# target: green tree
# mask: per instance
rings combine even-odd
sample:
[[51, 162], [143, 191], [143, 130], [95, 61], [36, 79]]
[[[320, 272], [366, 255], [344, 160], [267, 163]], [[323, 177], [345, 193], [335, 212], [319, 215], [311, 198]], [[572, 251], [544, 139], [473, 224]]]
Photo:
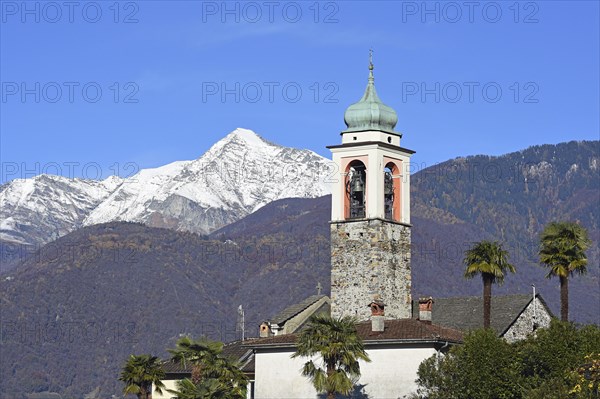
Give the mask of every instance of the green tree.
[[502, 284], [505, 276], [505, 271], [515, 272], [515, 267], [508, 262], [508, 252], [502, 248], [501, 244], [497, 242], [486, 241], [484, 240], [475, 244], [465, 252], [464, 264], [466, 265], [465, 278], [472, 278], [480, 274], [483, 281], [483, 319], [484, 328], [489, 328], [490, 326], [492, 283]]
[[419, 394], [421, 398], [436, 399], [514, 399], [519, 398], [519, 377], [514, 362], [514, 352], [511, 346], [504, 339], [500, 338], [490, 329], [481, 329], [468, 334], [463, 345], [452, 348], [447, 356], [443, 357], [436, 355], [426, 360], [419, 366], [418, 373]]
[[[230, 359], [222, 355], [223, 343], [216, 341], [212, 341], [204, 337], [194, 340], [188, 337], [183, 337], [177, 341], [175, 349], [169, 350], [174, 361], [179, 361], [185, 366], [190, 365], [192, 369], [192, 377], [180, 387], [185, 391], [168, 391], [186, 399], [200, 392], [210, 392], [205, 396], [198, 396], [198, 398], [220, 398], [218, 392], [226, 392], [226, 399], [244, 399], [246, 395], [248, 380], [246, 376], [241, 370], [235, 359]], [[196, 390], [191, 389], [190, 383], [195, 386]]]
[[579, 328], [571, 323], [552, 320], [549, 328], [538, 329], [535, 334], [522, 341], [509, 344], [489, 329], [476, 330], [467, 335], [463, 345], [452, 347], [446, 356], [435, 355], [423, 361], [419, 367], [417, 382], [419, 386], [416, 398], [425, 399], [597, 399], [596, 395], [600, 384], [600, 327], [592, 325]]
[[306, 362], [302, 370], [302, 375], [309, 378], [317, 391], [327, 393], [327, 399], [334, 399], [336, 393], [347, 395], [351, 392], [355, 383], [360, 376], [359, 360], [370, 362], [362, 341], [355, 328], [355, 319], [350, 317], [334, 318], [327, 315], [312, 315], [305, 330], [299, 335], [297, 343], [297, 351], [291, 357], [311, 357], [317, 355], [322, 359], [322, 368], [312, 360]]
[[138, 399], [152, 399], [152, 385], [154, 384], [156, 391], [161, 394], [164, 387], [162, 381], [165, 376], [160, 360], [154, 356], [145, 354], [143, 355], [130, 355], [123, 368], [119, 379], [126, 384], [123, 390], [124, 394], [133, 394], [137, 395]]
[[586, 229], [575, 223], [571, 222], [551, 222], [544, 229], [540, 237], [540, 249], [539, 254], [541, 263], [548, 267], [549, 271], [546, 277], [549, 278], [555, 276], [559, 277], [561, 290], [561, 321], [568, 321], [569, 303], [569, 298], [568, 281], [569, 277], [575, 273], [586, 274], [587, 259], [585, 253], [591, 244], [590, 240]]
[[587, 362], [586, 357], [591, 354], [600, 352], [600, 329], [596, 326], [587, 326], [580, 328], [571, 323], [561, 321], [554, 319], [548, 328], [536, 330], [536, 335], [514, 344], [515, 350], [515, 359], [518, 359], [519, 372], [524, 378], [523, 385], [526, 392], [525, 399], [549, 399], [577, 398], [581, 396], [573, 392], [573, 375]]

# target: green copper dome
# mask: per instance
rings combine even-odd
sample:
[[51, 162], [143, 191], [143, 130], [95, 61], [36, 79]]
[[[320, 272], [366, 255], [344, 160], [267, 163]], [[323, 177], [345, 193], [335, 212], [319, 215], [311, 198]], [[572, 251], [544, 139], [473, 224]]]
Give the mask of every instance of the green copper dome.
[[398, 121], [398, 117], [395, 111], [390, 107], [382, 103], [375, 90], [373, 72], [373, 65], [371, 61], [369, 68], [369, 80], [364, 94], [360, 101], [349, 106], [345, 112], [344, 118], [347, 129], [341, 133], [373, 130], [396, 134], [400, 134], [393, 130]]

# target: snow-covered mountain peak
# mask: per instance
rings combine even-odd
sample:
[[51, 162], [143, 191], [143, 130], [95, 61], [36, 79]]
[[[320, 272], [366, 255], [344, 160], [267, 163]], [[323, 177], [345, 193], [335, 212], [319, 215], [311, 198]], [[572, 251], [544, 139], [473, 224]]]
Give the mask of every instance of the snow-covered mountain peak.
[[[323, 182], [323, 173], [330, 161], [311, 151], [284, 147], [268, 141], [249, 129], [237, 128], [216, 143], [199, 158], [189, 161], [176, 161], [159, 167], [144, 169], [127, 178], [112, 176], [103, 180], [68, 179], [60, 176], [42, 175], [20, 181], [16, 180], [0, 187], [0, 216], [10, 220], [0, 226], [0, 238], [27, 243], [47, 242], [82, 226], [115, 221], [141, 222], [153, 226], [184, 230], [205, 234], [238, 220], [274, 200], [292, 197], [304, 198], [321, 196], [330, 193], [330, 187]], [[40, 229], [34, 229], [32, 224], [39, 224]]]
[[275, 148], [279, 148], [279, 146], [269, 142], [261, 137], [252, 130], [242, 128], [238, 128], [233, 131], [217, 142], [204, 154], [199, 159], [206, 161], [210, 161], [214, 159], [218, 159], [224, 155], [236, 155], [248, 153], [258, 156], [262, 156], [266, 152], [271, 152]]
[[84, 226], [118, 220], [141, 222], [160, 227], [166, 227], [203, 233], [207, 233], [239, 219], [272, 201], [288, 197], [314, 197], [328, 194], [331, 188], [319, 178], [329, 161], [313, 152], [280, 146], [264, 139], [250, 129], [237, 128], [216, 143], [204, 154], [196, 160], [176, 162], [157, 168], [143, 170], [122, 184], [85, 219]]
[[245, 142], [248, 146], [262, 146], [268, 143], [265, 140], [253, 131], [249, 129], [241, 128], [237, 128], [230, 133], [222, 140], [229, 141], [241, 141]]

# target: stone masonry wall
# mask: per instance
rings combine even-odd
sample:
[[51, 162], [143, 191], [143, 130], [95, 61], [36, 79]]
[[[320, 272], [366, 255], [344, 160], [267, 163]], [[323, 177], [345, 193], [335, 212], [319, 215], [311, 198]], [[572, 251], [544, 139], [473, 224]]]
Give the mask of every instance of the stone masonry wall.
[[411, 231], [410, 226], [374, 219], [370, 220], [339, 222], [331, 223], [331, 312], [333, 317], [348, 316], [355, 316], [362, 322], [370, 319], [370, 310], [368, 306], [372, 300], [379, 296], [385, 304], [385, 315], [388, 319], [411, 318], [411, 280], [410, 257]]
[[[513, 324], [506, 332], [503, 337], [504, 337], [506, 341], [511, 343], [520, 340], [524, 339], [533, 332], [534, 314], [534, 306], [532, 301]], [[549, 327], [551, 319], [551, 316], [546, 309], [540, 300], [536, 297], [535, 302], [536, 307], [535, 312], [536, 316], [535, 321], [537, 325], [536, 329]]]

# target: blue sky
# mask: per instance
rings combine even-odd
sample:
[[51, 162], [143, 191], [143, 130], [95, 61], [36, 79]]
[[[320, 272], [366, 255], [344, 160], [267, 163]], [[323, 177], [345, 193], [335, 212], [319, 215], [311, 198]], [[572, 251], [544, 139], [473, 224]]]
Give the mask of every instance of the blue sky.
[[345, 108], [361, 97], [367, 81], [368, 49], [374, 48], [375, 80], [380, 99], [397, 110], [403, 146], [418, 151], [413, 160], [420, 168], [458, 156], [480, 154], [502, 154], [538, 144], [599, 138], [599, 117], [599, 3], [595, 1], [479, 2], [346, 1], [300, 2], [274, 1], [227, 2], [173, 1], [73, 2], [1, 1], [0, 69], [2, 86], [0, 109], [2, 182], [43, 172], [91, 177], [130, 173], [134, 169], [158, 166], [177, 160], [197, 158], [218, 140], [237, 127], [250, 128], [267, 139], [283, 145], [310, 149], [329, 157], [326, 145], [339, 144]]

